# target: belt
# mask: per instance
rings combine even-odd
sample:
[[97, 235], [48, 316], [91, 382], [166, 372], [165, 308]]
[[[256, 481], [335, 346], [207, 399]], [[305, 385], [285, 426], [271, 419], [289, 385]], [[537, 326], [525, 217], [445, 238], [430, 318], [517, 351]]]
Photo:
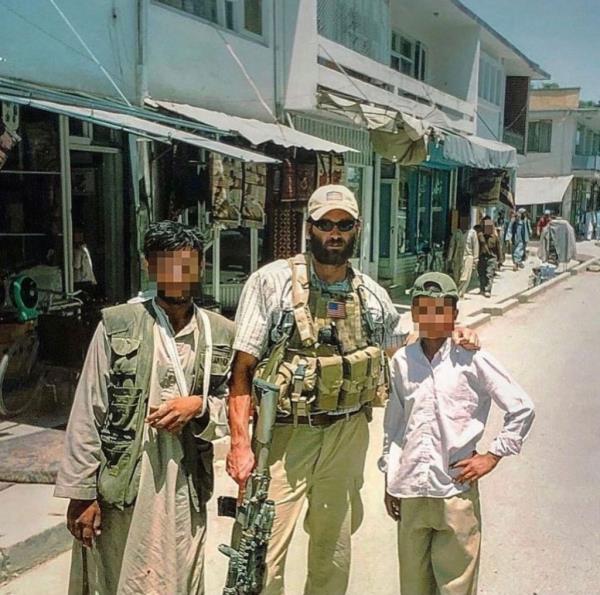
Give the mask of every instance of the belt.
[[[346, 420], [360, 413], [364, 413], [364, 408], [361, 407], [359, 410], [344, 414], [331, 415], [327, 413], [320, 413], [309, 416], [297, 416], [297, 423], [300, 425], [306, 425], [323, 427], [330, 426], [339, 421]], [[278, 424], [294, 424], [294, 415], [288, 415], [286, 416], [277, 416], [275, 423]]]

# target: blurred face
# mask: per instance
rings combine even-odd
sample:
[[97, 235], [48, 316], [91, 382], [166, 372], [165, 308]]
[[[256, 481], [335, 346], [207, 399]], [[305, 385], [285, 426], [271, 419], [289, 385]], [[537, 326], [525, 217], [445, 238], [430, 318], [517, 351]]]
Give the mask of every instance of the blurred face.
[[420, 337], [434, 339], [450, 337], [452, 333], [458, 312], [451, 297], [439, 298], [422, 296], [414, 300], [411, 311], [414, 324]]
[[345, 264], [352, 255], [354, 251], [355, 242], [360, 230], [360, 222], [356, 220], [347, 212], [339, 209], [335, 209], [326, 213], [319, 221], [307, 224], [311, 251], [315, 259], [322, 264], [337, 265]]
[[201, 257], [196, 250], [185, 248], [180, 250], [155, 252], [148, 257], [148, 270], [150, 279], [156, 283], [158, 296], [170, 303], [182, 303], [190, 300], [200, 281], [201, 271]]
[[483, 223], [483, 233], [486, 235], [493, 235], [494, 231], [494, 225], [492, 221], [490, 220], [485, 220]]

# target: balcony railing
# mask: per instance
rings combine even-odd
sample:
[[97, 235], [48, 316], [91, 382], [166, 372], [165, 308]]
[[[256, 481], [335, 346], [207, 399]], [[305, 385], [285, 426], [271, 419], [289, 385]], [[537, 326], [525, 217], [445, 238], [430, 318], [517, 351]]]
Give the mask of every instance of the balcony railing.
[[386, 65], [371, 59], [330, 40], [320, 36], [318, 58], [319, 66], [319, 83], [322, 87], [351, 95], [361, 94], [366, 99], [375, 103], [406, 111], [418, 117], [431, 117], [432, 112], [438, 109], [446, 115], [451, 125], [468, 133], [473, 133], [475, 128], [475, 106], [471, 103], [440, 90], [428, 84], [396, 71]]
[[577, 170], [600, 171], [600, 155], [573, 155], [573, 169]]

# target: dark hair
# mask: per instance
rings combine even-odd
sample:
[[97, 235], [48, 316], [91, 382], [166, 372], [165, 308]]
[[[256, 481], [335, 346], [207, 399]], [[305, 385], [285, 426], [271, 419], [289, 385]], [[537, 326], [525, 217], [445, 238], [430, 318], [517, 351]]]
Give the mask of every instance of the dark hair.
[[144, 236], [144, 252], [146, 257], [155, 252], [174, 251], [189, 248], [197, 251], [202, 255], [203, 249], [203, 241], [199, 233], [196, 229], [190, 227], [174, 221], [166, 220], [151, 224], [150, 225]]

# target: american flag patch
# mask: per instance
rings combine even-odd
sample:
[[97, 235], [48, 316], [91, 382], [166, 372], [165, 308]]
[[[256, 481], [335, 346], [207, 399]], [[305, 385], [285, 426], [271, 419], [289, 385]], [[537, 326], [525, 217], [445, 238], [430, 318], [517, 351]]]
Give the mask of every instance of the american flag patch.
[[341, 319], [346, 318], [346, 310], [344, 302], [333, 301], [329, 301], [327, 305], [327, 318], [336, 318]]

